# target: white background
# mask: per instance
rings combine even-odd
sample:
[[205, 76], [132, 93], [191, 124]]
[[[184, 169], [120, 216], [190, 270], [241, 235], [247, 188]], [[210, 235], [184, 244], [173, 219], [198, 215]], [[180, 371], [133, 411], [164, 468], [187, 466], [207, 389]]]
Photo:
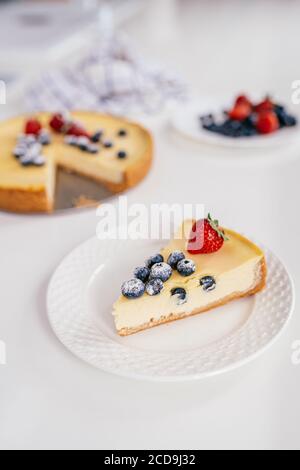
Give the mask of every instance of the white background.
[[[95, 233], [97, 220], [93, 210], [82, 213], [35, 217], [0, 214], [0, 268], [1, 290], [0, 339], [6, 341], [8, 365], [0, 367], [0, 448], [97, 448], [102, 449], [183, 448], [296, 448], [300, 448], [300, 368], [291, 364], [292, 342], [300, 338], [300, 322], [297, 302], [294, 318], [288, 329], [275, 346], [257, 361], [240, 370], [208, 381], [178, 384], [163, 384], [136, 382], [108, 375], [81, 363], [60, 345], [49, 327], [45, 304], [47, 284], [58, 263], [71, 249]], [[126, 30], [146, 55], [154, 57], [179, 71], [199, 94], [233, 94], [242, 89], [260, 93], [273, 92], [290, 101], [291, 82], [300, 78], [299, 49], [300, 34], [299, 26], [300, 2], [295, 0], [281, 1], [243, 1], [151, 0], [146, 11], [126, 25]], [[289, 155], [283, 150], [280, 154], [252, 155], [210, 149], [190, 144], [161, 129], [156, 128], [156, 158], [153, 170], [145, 182], [128, 194], [131, 202], [183, 202], [204, 203], [224, 224], [252, 234], [276, 252], [288, 266], [299, 292], [300, 281], [299, 244], [300, 239], [299, 206], [300, 154]]]

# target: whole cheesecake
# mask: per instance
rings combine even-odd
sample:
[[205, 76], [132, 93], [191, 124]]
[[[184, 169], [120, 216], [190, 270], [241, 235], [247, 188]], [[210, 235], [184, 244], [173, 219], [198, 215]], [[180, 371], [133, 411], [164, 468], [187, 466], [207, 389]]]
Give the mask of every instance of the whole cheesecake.
[[[182, 235], [188, 233], [192, 230], [194, 222], [186, 221], [174, 239], [159, 255], [147, 261], [145, 266], [137, 269], [135, 273], [137, 277], [123, 285], [123, 294], [115, 304], [113, 312], [116, 328], [119, 335], [126, 336], [158, 325], [205, 312], [239, 298], [256, 294], [265, 287], [267, 271], [265, 257], [261, 249], [243, 236], [231, 230], [224, 230], [226, 241], [217, 252], [193, 254], [188, 250], [189, 240]], [[146, 284], [143, 289], [143, 280]]]
[[43, 146], [43, 160], [39, 160], [39, 164], [34, 165], [21, 163], [14, 153], [19, 136], [24, 135], [24, 130], [28, 121], [29, 116], [21, 116], [0, 123], [0, 209], [17, 212], [51, 212], [54, 207], [54, 200], [56, 181], [56, 169], [60, 167], [96, 181], [104, 185], [113, 193], [119, 193], [136, 185], [145, 177], [150, 168], [153, 155], [153, 144], [151, 135], [147, 130], [138, 124], [111, 116], [92, 112], [75, 112], [70, 115], [71, 122], [80, 123], [80, 128], [84, 129], [87, 135], [92, 136], [99, 134], [99, 140], [91, 152], [87, 152], [85, 148], [79, 145], [72, 145], [72, 133], [56, 132], [50, 125], [52, 116], [48, 113], [41, 113], [35, 116], [35, 120], [39, 122], [45, 132], [49, 134], [50, 140], [48, 145]]

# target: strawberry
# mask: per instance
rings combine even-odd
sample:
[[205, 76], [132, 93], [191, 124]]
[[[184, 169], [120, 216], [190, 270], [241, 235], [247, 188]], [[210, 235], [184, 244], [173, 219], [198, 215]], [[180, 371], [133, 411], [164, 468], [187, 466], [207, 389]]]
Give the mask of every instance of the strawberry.
[[229, 113], [229, 115], [230, 119], [239, 121], [243, 121], [251, 115], [252, 109], [250, 105], [245, 103], [243, 104], [239, 104], [234, 107]]
[[274, 104], [269, 97], [266, 97], [266, 99], [254, 107], [254, 110], [258, 113], [260, 113], [266, 111], [272, 111], [274, 108]]
[[72, 123], [66, 133], [68, 135], [79, 137], [86, 137], [90, 139], [91, 137], [91, 135], [77, 123]]
[[241, 95], [239, 96], [238, 96], [235, 103], [235, 107], [241, 105], [246, 105], [251, 107], [252, 109], [252, 104], [251, 102], [246, 95]]
[[270, 134], [275, 132], [279, 129], [280, 125], [279, 120], [275, 112], [273, 111], [266, 111], [268, 112], [263, 112], [259, 114], [256, 126], [257, 129], [260, 134]]
[[58, 113], [53, 115], [50, 121], [50, 126], [54, 131], [59, 133], [62, 132], [64, 127], [66, 123], [64, 118], [62, 114]]
[[25, 134], [29, 135], [29, 134], [37, 136], [39, 135], [42, 129], [42, 126], [40, 122], [36, 119], [30, 119], [26, 122], [25, 129]]
[[213, 220], [209, 213], [207, 219], [197, 221], [194, 225], [191, 233], [188, 245], [188, 252], [193, 255], [200, 254], [210, 254], [219, 251], [222, 247], [225, 241], [229, 240], [226, 236], [224, 231], [219, 227], [219, 223], [217, 220]]

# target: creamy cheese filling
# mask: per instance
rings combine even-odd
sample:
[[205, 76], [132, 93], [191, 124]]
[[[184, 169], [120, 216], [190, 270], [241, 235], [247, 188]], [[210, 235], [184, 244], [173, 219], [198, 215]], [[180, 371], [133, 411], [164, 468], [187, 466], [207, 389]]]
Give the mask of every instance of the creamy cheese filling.
[[[200, 280], [203, 275], [196, 276], [189, 280], [183, 281], [175, 286], [173, 282], [167, 281], [161, 294], [152, 298], [146, 294], [142, 297], [138, 299], [129, 301], [125, 299], [119, 299], [115, 304], [113, 313], [115, 320], [117, 330], [136, 328], [152, 321], [157, 321], [172, 315], [187, 316], [194, 312], [207, 308], [233, 295], [237, 296], [248, 292], [256, 287], [261, 280], [261, 263], [262, 257], [254, 257], [237, 268], [215, 275], [212, 273], [207, 273], [215, 278], [216, 284], [215, 289], [209, 292], [205, 291], [200, 285]], [[180, 302], [177, 296], [172, 296], [171, 292], [174, 287], [185, 288], [187, 296], [185, 303]]]

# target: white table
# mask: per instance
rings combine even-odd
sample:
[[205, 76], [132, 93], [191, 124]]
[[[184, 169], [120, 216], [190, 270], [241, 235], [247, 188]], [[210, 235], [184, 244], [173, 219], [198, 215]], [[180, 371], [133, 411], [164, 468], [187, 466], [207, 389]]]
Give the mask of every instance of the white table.
[[[300, 321], [297, 310], [288, 329], [275, 346], [256, 362], [228, 375], [202, 382], [175, 384], [163, 384], [136, 382], [105, 374], [82, 363], [61, 346], [49, 327], [45, 304], [47, 284], [58, 263], [75, 246], [95, 233], [97, 220], [93, 209], [77, 214], [33, 217], [0, 214], [1, 262], [0, 266], [1, 292], [0, 338], [7, 343], [7, 365], [0, 368], [0, 448], [97, 448], [101, 449], [156, 448], [300, 448], [300, 398], [300, 367], [291, 365], [292, 342], [300, 338]], [[271, 2], [258, 0], [250, 2], [177, 1], [166, 0], [166, 10], [160, 10], [158, 0], [153, 10], [129, 23], [126, 28], [144, 52], [160, 59], [180, 71], [200, 93], [234, 93], [240, 88], [256, 91], [275, 91], [289, 99], [291, 81], [299, 77], [298, 53], [300, 4], [293, 2]], [[148, 202], [201, 202], [227, 225], [251, 233], [275, 251], [286, 263], [294, 279], [298, 294], [300, 279], [299, 255], [300, 225], [298, 217], [300, 158], [287, 156], [246, 159], [236, 154], [230, 159], [216, 155], [216, 150], [191, 145], [161, 130], [155, 132], [157, 144], [156, 163], [147, 180], [129, 194], [130, 201]], [[182, 177], [187, 183], [183, 190]], [[172, 171], [172, 178], [165, 179]]]

